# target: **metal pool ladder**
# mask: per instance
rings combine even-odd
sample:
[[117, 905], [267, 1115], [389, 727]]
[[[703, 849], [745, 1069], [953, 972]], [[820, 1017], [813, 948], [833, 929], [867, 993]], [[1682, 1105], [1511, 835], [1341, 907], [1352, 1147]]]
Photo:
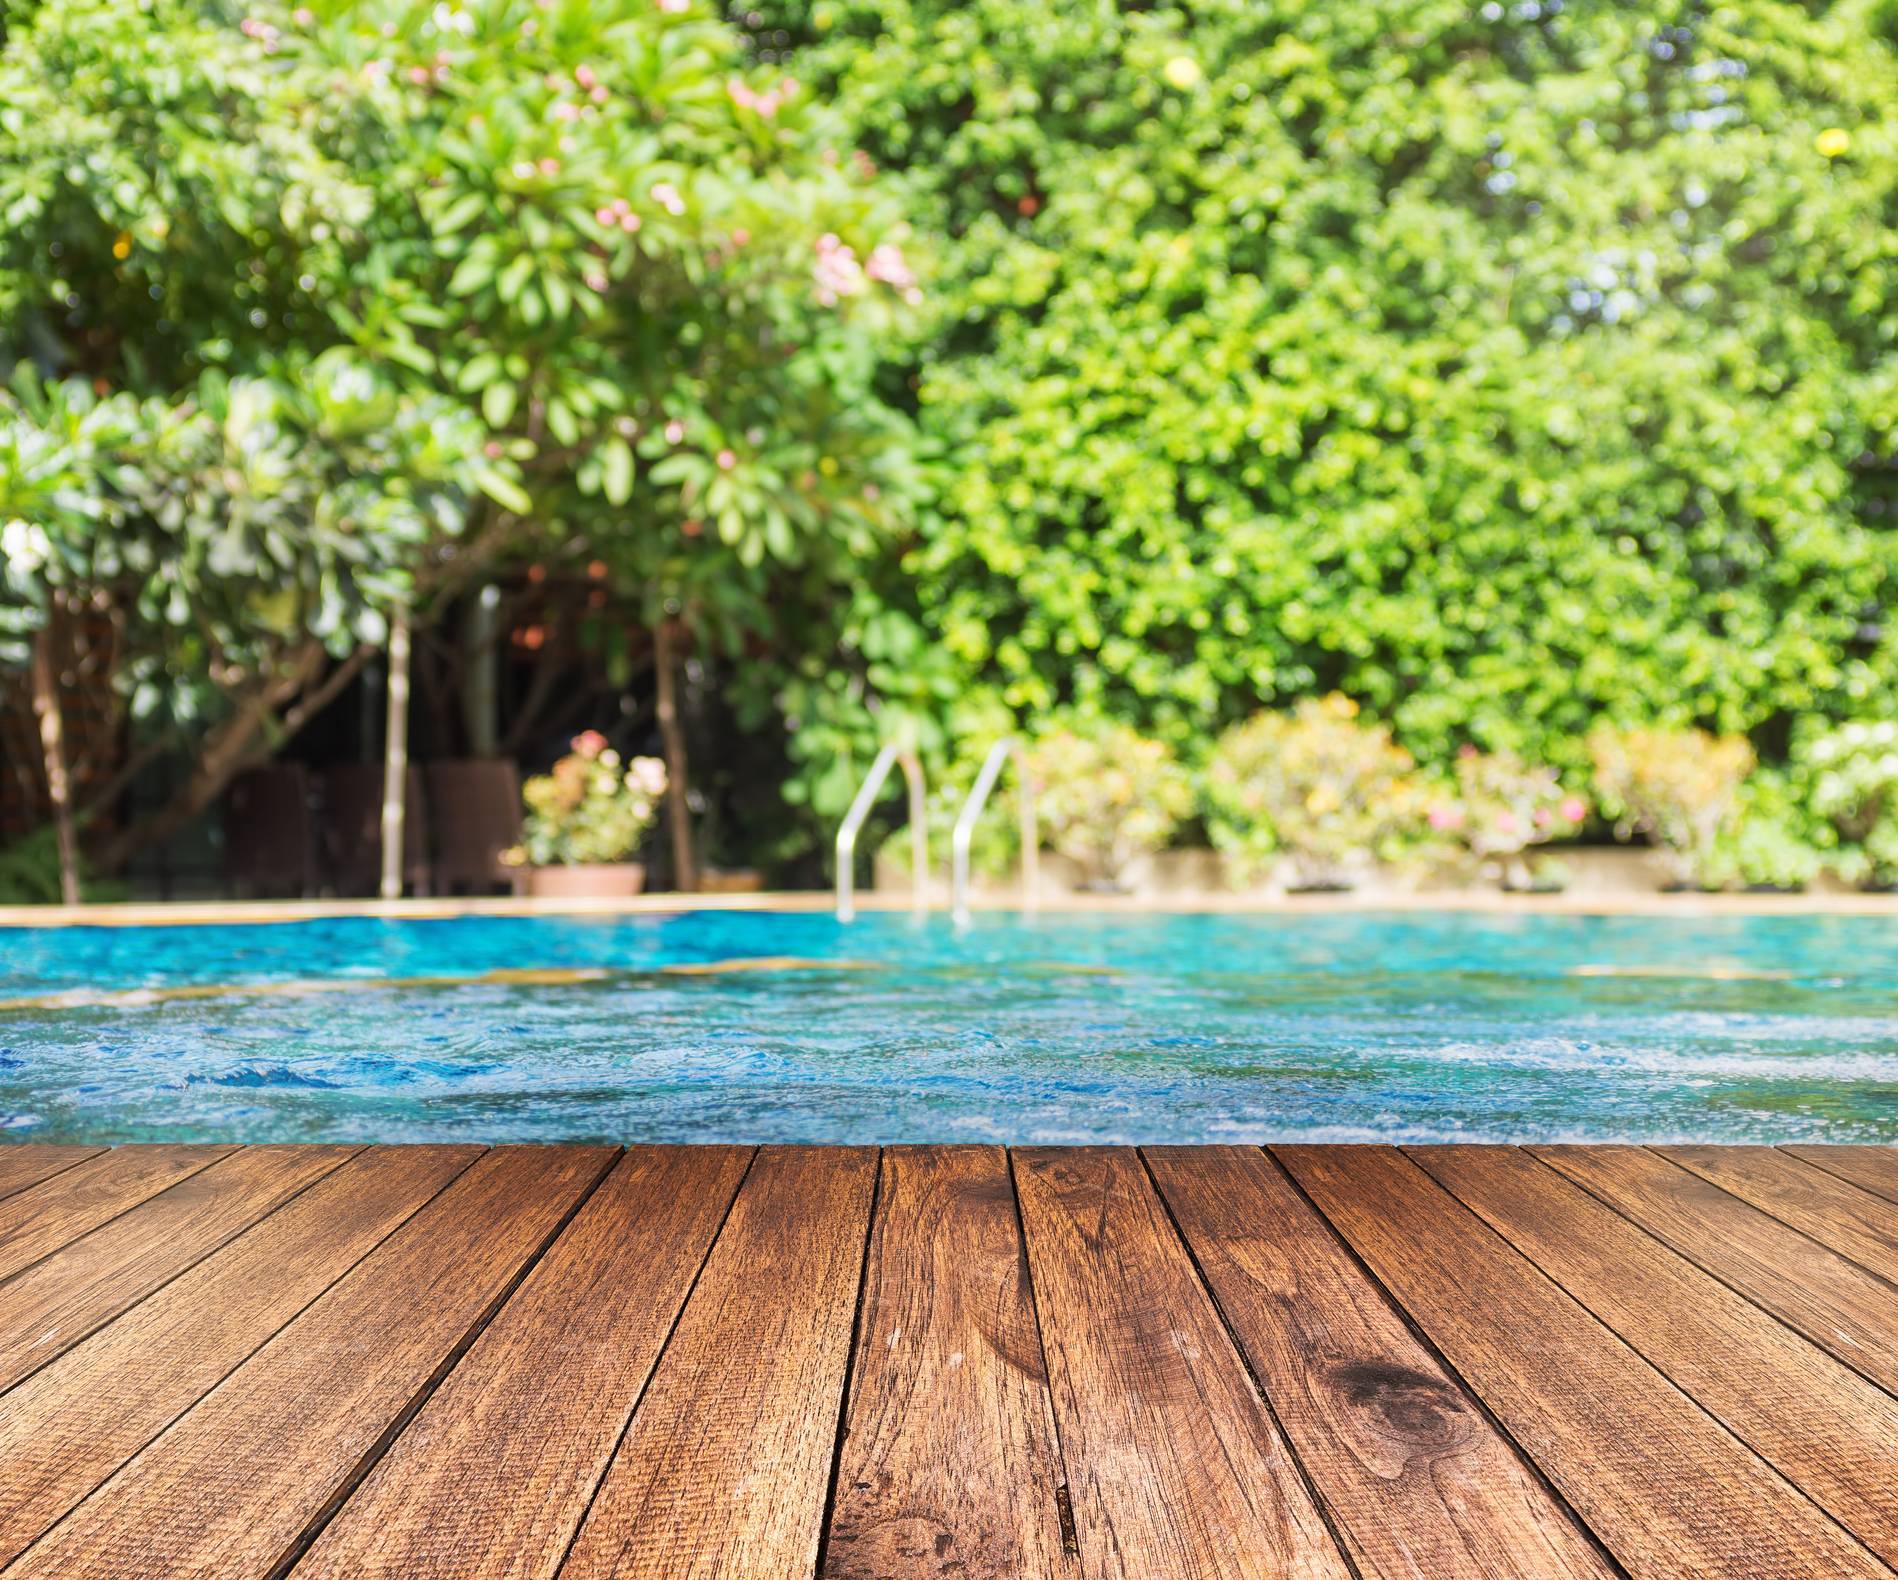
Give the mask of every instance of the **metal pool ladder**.
[[854, 852], [858, 834], [892, 766], [900, 762], [908, 787], [912, 869], [912, 908], [919, 915], [927, 910], [927, 815], [925, 782], [920, 760], [913, 748], [889, 744], [882, 747], [847, 812], [836, 836], [836, 914], [838, 921], [849, 922], [855, 919], [854, 890]]
[[1034, 912], [1038, 904], [1038, 827], [1035, 791], [1021, 739], [1010, 736], [997, 741], [988, 752], [954, 827], [952, 842], [952, 902], [954, 919], [959, 923], [969, 920], [970, 849], [976, 823], [1009, 757], [1014, 756], [1020, 797], [1020, 826], [1022, 901], [1024, 911]]

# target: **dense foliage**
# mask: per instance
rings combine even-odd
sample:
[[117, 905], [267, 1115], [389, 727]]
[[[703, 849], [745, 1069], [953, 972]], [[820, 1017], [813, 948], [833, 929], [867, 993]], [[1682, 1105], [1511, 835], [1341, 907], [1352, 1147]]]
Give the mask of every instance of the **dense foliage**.
[[1465, 4], [1463, 0], [1217, 0], [1191, 7], [1011, 0], [820, 0], [791, 12], [800, 70], [840, 97], [871, 160], [906, 172], [939, 255], [918, 372], [921, 426], [950, 456], [940, 509], [905, 562], [908, 582], [869, 590], [878, 620], [903, 596], [928, 642], [949, 654], [960, 718], [1097, 709], [1187, 745], [1266, 705], [1338, 688], [1384, 719], [1420, 759], [1444, 762], [1465, 742], [1579, 769], [1597, 722], [1690, 724], [1750, 734], [1768, 757], [1783, 757], [1796, 718], [1878, 713], [1898, 705], [1898, 630], [1885, 615], [1898, 578], [1891, 450], [1898, 413], [1898, 93], [1889, 8], [1860, 3]]
[[119, 677], [148, 703], [149, 731], [186, 742], [198, 765], [159, 836], [207, 803], [234, 771], [283, 740], [379, 643], [398, 608], [422, 618], [475, 571], [511, 556], [598, 562], [623, 595], [727, 646], [803, 615], [802, 638], [821, 640], [842, 579], [874, 555], [913, 484], [904, 421], [875, 390], [880, 351], [920, 292], [902, 250], [903, 224], [793, 80], [745, 70], [736, 35], [692, 0], [351, 0], [230, 15], [201, 0], [65, 0], [6, 11], [0, 63], [0, 362], [16, 393], [0, 403], [0, 520], [9, 536], [0, 630], [22, 640], [74, 599], [117, 624], [125, 650]]

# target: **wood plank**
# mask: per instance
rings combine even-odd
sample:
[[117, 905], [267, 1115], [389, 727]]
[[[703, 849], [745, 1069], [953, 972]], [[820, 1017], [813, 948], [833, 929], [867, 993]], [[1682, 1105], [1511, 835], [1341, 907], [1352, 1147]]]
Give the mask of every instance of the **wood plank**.
[[1779, 1148], [1785, 1153], [1893, 1202], [1898, 1202], [1898, 1146], [1854, 1145], [1790, 1145]]
[[4, 1279], [229, 1154], [233, 1146], [136, 1145], [114, 1148], [0, 1201], [0, 1279]]
[[625, 1156], [297, 1566], [295, 1575], [457, 1580], [551, 1576], [558, 1568], [749, 1164], [750, 1148], [639, 1148]]
[[1898, 1401], [1630, 1223], [1572, 1181], [1516, 1148], [1455, 1146], [1410, 1149], [1418, 1162], [1561, 1286], [1889, 1563], [1898, 1558]]
[[1688, 1580], [1793, 1580], [1888, 1574], [1876, 1558], [1400, 1152], [1388, 1148], [1283, 1146], [1272, 1150], [1422, 1329], [1620, 1562], [1634, 1574]]
[[846, 1413], [847, 1423], [822, 1573], [830, 1580], [883, 1580], [890, 1576], [954, 1575], [955, 1580], [1045, 1580], [1078, 1574], [1073, 1557], [1064, 1550], [1056, 1496], [1062, 1481], [1045, 1370], [1006, 1154], [998, 1147], [899, 1147], [886, 1149]]
[[10, 1576], [265, 1575], [293, 1554], [307, 1529], [346, 1492], [388, 1431], [397, 1425], [612, 1160], [605, 1148], [507, 1147], [486, 1154], [18, 1558]]
[[0, 1398], [0, 1565], [13, 1558], [475, 1160], [481, 1147], [378, 1147], [349, 1163]]
[[1281, 1425], [1364, 1575], [1439, 1580], [1457, 1577], [1603, 1577], [1615, 1571], [1458, 1382], [1414, 1336], [1374, 1283], [1271, 1159], [1255, 1147], [1160, 1147], [1145, 1149], [1151, 1170]]
[[562, 1570], [563, 1580], [616, 1576], [631, 1580], [767, 1580], [814, 1572], [866, 1244], [877, 1157], [870, 1149], [767, 1147], [759, 1152]]
[[1898, 1206], [1766, 1146], [1674, 1146], [1657, 1148], [1661, 1154], [1880, 1276], [1898, 1283]]
[[24, 1143], [0, 1144], [0, 1198], [4, 1198], [53, 1176], [101, 1152], [103, 1148], [72, 1145]]
[[1818, 1245], [1789, 1226], [1646, 1148], [1619, 1146], [1529, 1148], [1676, 1251], [1887, 1390], [1898, 1395], [1898, 1305], [1889, 1286], [1853, 1262]]
[[1027, 1149], [1016, 1153], [1016, 1178], [1083, 1572], [1090, 1579], [1127, 1576], [1135, 1580], [1251, 1580], [1259, 1575], [1344, 1578], [1346, 1564], [1226, 1332], [1137, 1155], [1129, 1149]]
[[250, 1146], [231, 1154], [39, 1261], [0, 1287], [0, 1390], [6, 1389], [75, 1344], [358, 1152], [358, 1147]]

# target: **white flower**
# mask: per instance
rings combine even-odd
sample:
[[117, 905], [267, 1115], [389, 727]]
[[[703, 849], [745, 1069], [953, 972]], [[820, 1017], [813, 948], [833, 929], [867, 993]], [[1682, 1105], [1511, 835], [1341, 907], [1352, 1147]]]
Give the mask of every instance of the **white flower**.
[[0, 549], [8, 570], [29, 575], [44, 567], [51, 554], [50, 542], [43, 528], [16, 517], [0, 528]]

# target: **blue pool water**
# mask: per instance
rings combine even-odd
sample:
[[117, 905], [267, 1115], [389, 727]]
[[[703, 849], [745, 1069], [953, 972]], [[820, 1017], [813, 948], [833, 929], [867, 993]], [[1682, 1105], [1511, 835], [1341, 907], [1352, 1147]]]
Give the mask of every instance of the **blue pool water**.
[[[1898, 917], [1691, 918], [1380, 914], [1253, 916], [984, 915], [960, 932], [945, 919], [869, 914], [846, 928], [820, 914], [701, 912], [605, 919], [336, 920], [256, 926], [0, 930], [0, 1140], [484, 1140], [1200, 1142], [1274, 1139], [1554, 1139], [1898, 1141]], [[765, 969], [689, 969], [751, 961]]]

